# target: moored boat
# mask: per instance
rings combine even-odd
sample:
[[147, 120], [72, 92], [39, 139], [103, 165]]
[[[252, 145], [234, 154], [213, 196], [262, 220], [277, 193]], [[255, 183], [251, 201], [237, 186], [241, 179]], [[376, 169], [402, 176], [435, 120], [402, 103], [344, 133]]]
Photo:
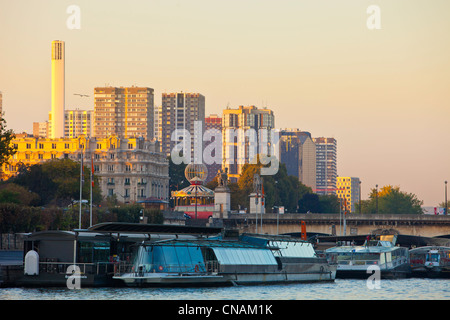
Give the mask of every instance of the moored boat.
[[381, 278], [403, 278], [409, 276], [411, 271], [409, 264], [409, 253], [407, 248], [395, 246], [396, 235], [382, 235], [380, 236], [368, 237], [364, 244], [359, 246], [349, 245], [332, 247], [325, 250], [326, 257], [330, 263], [337, 263], [337, 269], [336, 278], [368, 278], [375, 270], [379, 270]]
[[417, 277], [446, 278], [450, 278], [450, 247], [440, 246], [426, 246], [424, 247], [415, 248], [410, 250], [410, 262], [411, 266], [412, 276]]
[[186, 285], [190, 286], [255, 284], [268, 283], [334, 281], [336, 273], [336, 266], [328, 263], [326, 259], [317, 257], [311, 244], [305, 241], [288, 237], [260, 235], [243, 235], [235, 240], [228, 240], [221, 237], [205, 239], [179, 240], [144, 242], [138, 246], [133, 263], [129, 265], [122, 265], [120, 270], [115, 274], [114, 279], [121, 280], [126, 284], [132, 286], [158, 286], [167, 285], [174, 286]]

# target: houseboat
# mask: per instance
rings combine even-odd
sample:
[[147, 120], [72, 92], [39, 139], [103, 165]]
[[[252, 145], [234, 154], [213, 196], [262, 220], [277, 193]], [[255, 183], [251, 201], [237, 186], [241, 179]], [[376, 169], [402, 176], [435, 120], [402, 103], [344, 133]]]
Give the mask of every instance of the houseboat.
[[244, 234], [233, 239], [222, 235], [214, 238], [204, 239], [200, 238], [187, 240], [176, 239], [159, 241], [144, 241], [137, 248], [132, 265], [121, 264], [120, 268], [113, 278], [122, 281], [129, 286], [163, 286], [168, 285], [205, 286], [240, 285], [287, 282], [305, 282], [334, 281], [336, 274], [336, 266], [328, 263], [326, 259], [317, 257], [311, 243], [290, 237]]
[[417, 277], [447, 278], [450, 278], [450, 247], [440, 246], [423, 246], [425, 247], [414, 248], [409, 251], [410, 255], [410, 262], [411, 266], [412, 276]]
[[191, 227], [172, 225], [160, 225], [125, 223], [102, 223], [86, 229], [69, 231], [44, 231], [27, 234], [24, 240], [24, 252], [23, 271], [19, 274], [15, 273], [14, 278], [7, 279], [11, 285], [29, 287], [67, 286], [69, 279], [78, 278], [81, 287], [92, 287], [121, 286], [124, 282], [115, 280], [113, 277], [120, 263], [130, 263], [136, 245], [145, 241], [159, 241], [175, 239], [195, 239], [199, 236], [206, 237], [210, 235], [215, 235], [221, 232], [221, 228]]
[[383, 235], [379, 236], [368, 236], [363, 245], [345, 245], [332, 247], [325, 250], [326, 257], [329, 262], [337, 264], [337, 269], [336, 278], [368, 278], [373, 272], [374, 266], [378, 267], [380, 272], [381, 278], [401, 278], [409, 276], [411, 271], [409, 263], [409, 252], [407, 248], [401, 247], [395, 245], [396, 239], [396, 235]]

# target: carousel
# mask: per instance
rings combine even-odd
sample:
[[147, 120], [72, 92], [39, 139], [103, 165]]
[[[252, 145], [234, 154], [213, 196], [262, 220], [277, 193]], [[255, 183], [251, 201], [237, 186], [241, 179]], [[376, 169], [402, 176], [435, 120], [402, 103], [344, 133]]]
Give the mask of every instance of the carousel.
[[181, 190], [173, 191], [171, 196], [175, 204], [175, 211], [180, 211], [185, 213], [189, 218], [198, 219], [207, 219], [212, 217], [214, 209], [214, 191], [211, 190], [202, 185], [208, 174], [207, 166], [203, 164], [191, 164], [187, 165], [185, 171], [185, 176], [191, 185]]

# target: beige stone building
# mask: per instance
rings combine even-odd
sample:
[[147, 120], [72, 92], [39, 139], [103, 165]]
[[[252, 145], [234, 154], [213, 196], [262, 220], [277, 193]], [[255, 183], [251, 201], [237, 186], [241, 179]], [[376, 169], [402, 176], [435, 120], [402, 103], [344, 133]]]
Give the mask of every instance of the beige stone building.
[[167, 201], [169, 197], [169, 186], [168, 161], [165, 156], [159, 152], [159, 142], [149, 141], [142, 138], [134, 138], [126, 139], [113, 136], [104, 139], [88, 138], [81, 136], [77, 138], [51, 139], [42, 139], [31, 137], [16, 138], [12, 142], [17, 149], [17, 153], [2, 168], [2, 178], [5, 179], [16, 174], [20, 164], [31, 165], [54, 159], [62, 159], [67, 158], [79, 162], [83, 156], [84, 165], [90, 168], [92, 159], [95, 175], [99, 178], [101, 190], [104, 197], [115, 195], [118, 200], [125, 203], [139, 201], [149, 198], [157, 198]]

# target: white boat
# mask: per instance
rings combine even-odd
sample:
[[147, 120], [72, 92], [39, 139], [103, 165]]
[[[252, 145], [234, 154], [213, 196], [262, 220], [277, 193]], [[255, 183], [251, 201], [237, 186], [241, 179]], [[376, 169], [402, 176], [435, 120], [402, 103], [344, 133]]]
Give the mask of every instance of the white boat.
[[328, 262], [337, 264], [337, 278], [367, 278], [372, 274], [374, 269], [378, 269], [382, 278], [400, 278], [409, 276], [411, 271], [409, 263], [409, 253], [407, 248], [395, 246], [396, 236], [392, 235], [382, 235], [368, 238], [364, 244], [359, 246], [350, 245], [338, 246], [327, 249], [325, 251]]

